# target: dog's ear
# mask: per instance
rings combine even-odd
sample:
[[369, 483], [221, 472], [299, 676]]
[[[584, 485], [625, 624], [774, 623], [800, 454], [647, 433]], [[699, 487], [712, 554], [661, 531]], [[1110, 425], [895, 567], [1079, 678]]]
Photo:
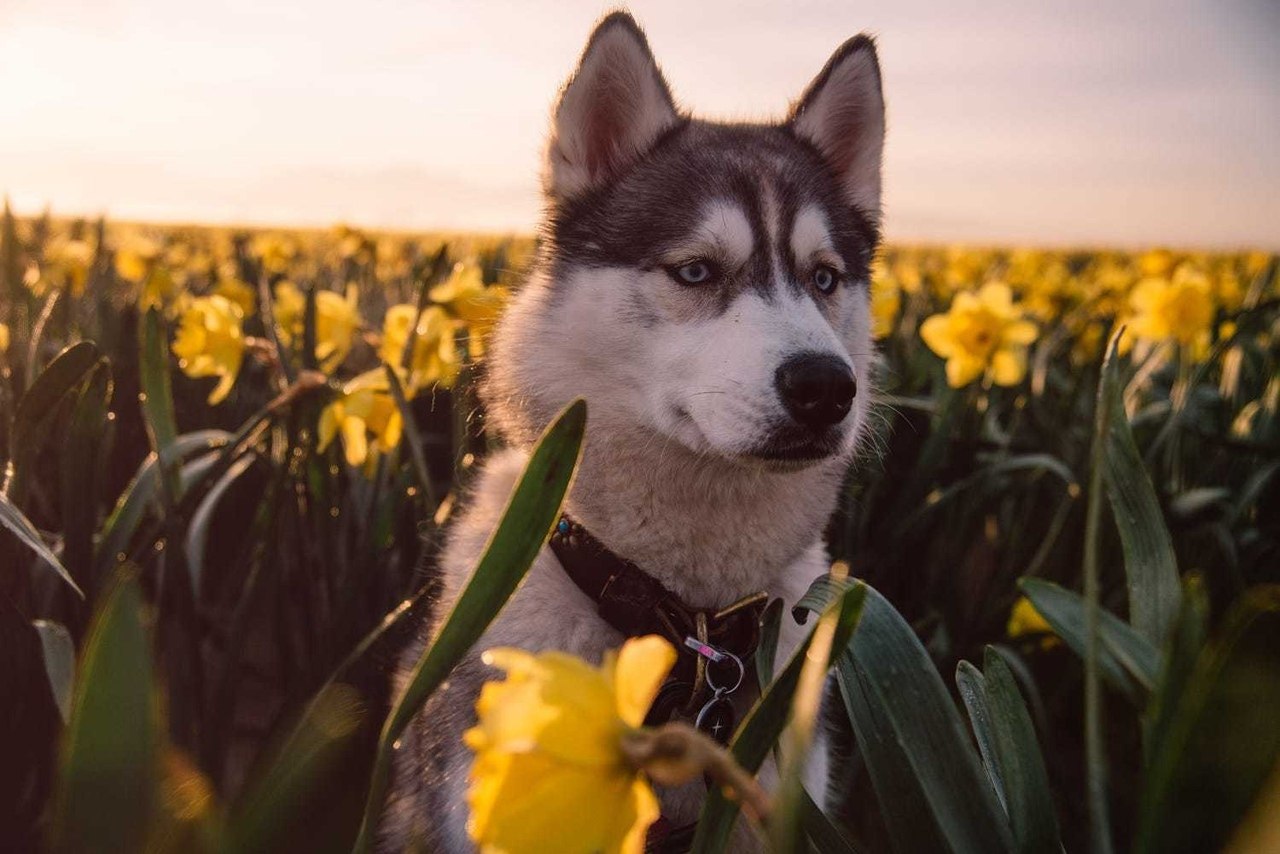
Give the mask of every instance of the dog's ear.
[[672, 127], [679, 119], [670, 91], [656, 64], [642, 31], [630, 15], [617, 11], [601, 21], [592, 34], [577, 69], [564, 88], [554, 113], [544, 178], [547, 193], [564, 201], [615, 176], [646, 152], [663, 132]]
[[885, 112], [878, 59], [873, 39], [860, 34], [846, 42], [838, 49], [792, 109], [789, 123], [795, 133], [817, 147], [841, 183], [846, 200], [878, 223], [881, 209], [881, 172], [885, 125]]

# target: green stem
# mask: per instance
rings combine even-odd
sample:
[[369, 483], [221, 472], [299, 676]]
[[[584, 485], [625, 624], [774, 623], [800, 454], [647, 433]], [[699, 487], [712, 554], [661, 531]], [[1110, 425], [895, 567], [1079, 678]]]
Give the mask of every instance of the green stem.
[[[1086, 763], [1086, 801], [1093, 851], [1108, 854], [1112, 849], [1107, 801], [1105, 755], [1102, 727], [1102, 699], [1099, 666], [1100, 638], [1098, 543], [1104, 490], [1103, 485], [1108, 426], [1110, 422], [1112, 397], [1107, 391], [1105, 361], [1098, 385], [1084, 545], [1085, 651], [1084, 716]], [[1114, 339], [1107, 352], [1114, 355]]]

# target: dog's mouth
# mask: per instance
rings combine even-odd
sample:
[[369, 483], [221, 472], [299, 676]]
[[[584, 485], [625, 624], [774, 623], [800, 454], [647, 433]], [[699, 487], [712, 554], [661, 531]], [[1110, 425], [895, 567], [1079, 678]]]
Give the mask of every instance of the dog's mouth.
[[840, 436], [836, 433], [827, 433], [820, 436], [806, 435], [775, 435], [766, 443], [752, 449], [743, 455], [754, 459], [783, 464], [804, 464], [817, 462], [835, 456], [841, 449]]
[[[733, 450], [725, 449], [719, 452], [728, 459], [735, 459], [744, 463], [765, 464], [770, 468], [799, 469], [839, 455], [843, 450], [844, 432], [838, 429], [828, 429], [818, 433], [791, 425], [787, 425], [770, 431], [761, 443], [745, 447], [740, 446]], [[696, 435], [698, 445], [715, 447], [689, 412], [682, 408], [674, 408], [673, 413], [681, 426]]]

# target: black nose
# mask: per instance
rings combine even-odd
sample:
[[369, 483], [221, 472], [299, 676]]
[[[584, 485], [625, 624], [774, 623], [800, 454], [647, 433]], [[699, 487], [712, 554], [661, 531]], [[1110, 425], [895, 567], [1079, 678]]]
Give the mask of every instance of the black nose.
[[814, 428], [824, 428], [840, 423], [849, 411], [856, 392], [856, 380], [850, 368], [843, 359], [830, 354], [800, 353], [787, 359], [776, 371], [775, 382], [780, 396], [788, 412], [799, 423]]

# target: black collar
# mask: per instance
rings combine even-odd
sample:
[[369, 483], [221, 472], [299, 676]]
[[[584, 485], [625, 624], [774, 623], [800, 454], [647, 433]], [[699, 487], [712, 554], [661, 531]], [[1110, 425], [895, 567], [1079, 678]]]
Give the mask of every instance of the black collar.
[[759, 637], [760, 620], [768, 599], [765, 592], [753, 594], [723, 609], [713, 611], [688, 605], [656, 579], [633, 563], [616, 555], [566, 514], [562, 516], [550, 539], [550, 546], [566, 573], [583, 592], [596, 603], [600, 616], [618, 631], [629, 637], [657, 634], [669, 640], [680, 653], [672, 678], [701, 681], [700, 657], [685, 644], [686, 638], [695, 638], [737, 656], [748, 669], [752, 666]]

